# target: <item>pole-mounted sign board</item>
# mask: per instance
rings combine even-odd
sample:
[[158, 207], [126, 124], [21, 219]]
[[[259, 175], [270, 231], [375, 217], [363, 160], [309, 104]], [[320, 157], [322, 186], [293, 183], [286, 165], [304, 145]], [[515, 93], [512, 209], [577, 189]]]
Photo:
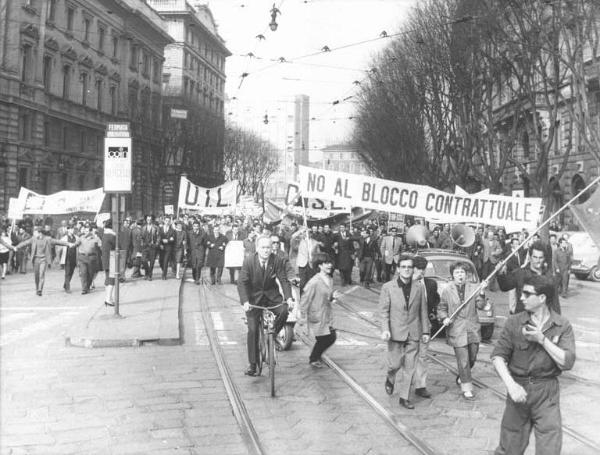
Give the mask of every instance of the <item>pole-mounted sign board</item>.
[[130, 135], [128, 123], [109, 123], [104, 143], [104, 193], [130, 193], [132, 190], [132, 143]]

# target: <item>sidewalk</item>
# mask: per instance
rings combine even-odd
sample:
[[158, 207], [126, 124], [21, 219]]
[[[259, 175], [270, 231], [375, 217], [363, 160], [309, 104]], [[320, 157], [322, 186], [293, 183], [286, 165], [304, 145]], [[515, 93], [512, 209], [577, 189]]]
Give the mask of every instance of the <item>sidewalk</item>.
[[91, 348], [102, 347], [120, 347], [137, 346], [149, 342], [165, 345], [180, 344], [179, 297], [181, 281], [171, 277], [166, 281], [159, 278], [152, 281], [147, 281], [143, 279], [130, 280], [120, 285], [120, 297], [119, 316], [115, 316], [115, 307], [107, 307], [102, 303], [93, 306], [87, 311], [71, 326], [65, 335], [65, 341], [67, 345]]

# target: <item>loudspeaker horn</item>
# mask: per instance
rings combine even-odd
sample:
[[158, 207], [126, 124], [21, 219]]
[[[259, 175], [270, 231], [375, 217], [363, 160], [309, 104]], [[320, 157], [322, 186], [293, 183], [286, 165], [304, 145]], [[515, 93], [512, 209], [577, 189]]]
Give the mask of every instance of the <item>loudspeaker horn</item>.
[[414, 225], [407, 230], [406, 237], [406, 241], [408, 245], [425, 246], [427, 242], [427, 237], [429, 233], [428, 229], [422, 225]]
[[452, 227], [451, 232], [451, 237], [453, 242], [460, 247], [466, 248], [471, 246], [475, 241], [475, 234], [474, 230], [470, 227], [462, 224], [457, 224]]

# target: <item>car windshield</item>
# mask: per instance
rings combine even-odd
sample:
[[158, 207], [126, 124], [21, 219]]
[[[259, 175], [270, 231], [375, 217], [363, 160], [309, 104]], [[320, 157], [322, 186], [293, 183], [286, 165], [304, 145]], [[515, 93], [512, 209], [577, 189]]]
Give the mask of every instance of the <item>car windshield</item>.
[[[425, 276], [448, 281], [452, 280], [450, 272], [450, 266], [458, 260], [451, 258], [446, 259], [442, 258], [428, 258], [428, 263], [425, 272]], [[473, 283], [478, 283], [479, 281], [477, 274], [472, 263], [464, 260], [460, 260], [467, 266], [467, 281]]]

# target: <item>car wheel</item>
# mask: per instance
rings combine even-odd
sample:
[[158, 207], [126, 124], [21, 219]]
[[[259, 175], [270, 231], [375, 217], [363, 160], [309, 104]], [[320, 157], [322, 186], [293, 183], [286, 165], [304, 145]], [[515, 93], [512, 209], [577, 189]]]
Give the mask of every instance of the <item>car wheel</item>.
[[588, 274], [576, 273], [575, 272], [575, 277], [579, 280], [586, 280], [588, 276]]
[[481, 326], [481, 336], [483, 341], [489, 341], [492, 337], [494, 329], [494, 324], [487, 324]]
[[591, 270], [589, 276], [592, 281], [596, 282], [600, 282], [600, 269], [598, 266], [594, 266]]

